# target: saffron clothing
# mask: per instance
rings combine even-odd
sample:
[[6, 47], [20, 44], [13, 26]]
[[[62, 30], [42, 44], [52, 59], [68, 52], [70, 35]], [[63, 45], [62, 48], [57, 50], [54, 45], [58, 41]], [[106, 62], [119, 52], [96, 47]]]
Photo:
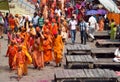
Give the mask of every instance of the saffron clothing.
[[17, 53], [17, 49], [18, 49], [16, 45], [9, 45], [8, 48], [6, 56], [10, 57], [9, 58], [9, 63], [10, 69], [16, 69], [16, 63], [13, 63], [13, 59], [16, 53]]
[[56, 64], [59, 64], [61, 61], [63, 56], [62, 53], [63, 49], [63, 45], [62, 36], [61, 35], [57, 35], [57, 36], [54, 41], [54, 48], [53, 46], [54, 50], [54, 55]]

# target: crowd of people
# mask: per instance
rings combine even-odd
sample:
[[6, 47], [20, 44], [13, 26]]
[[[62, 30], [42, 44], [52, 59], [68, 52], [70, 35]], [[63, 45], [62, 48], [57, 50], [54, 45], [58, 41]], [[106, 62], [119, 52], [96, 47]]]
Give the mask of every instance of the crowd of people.
[[[33, 64], [34, 68], [36, 69], [40, 69], [44, 68], [44, 66], [48, 65], [52, 61], [56, 62], [56, 67], [61, 66], [61, 64], [63, 56], [63, 51], [65, 43], [67, 38], [71, 37], [72, 44], [74, 44], [76, 39], [76, 32], [79, 31], [81, 36], [81, 44], [82, 44], [86, 45], [87, 37], [91, 37], [93, 42], [95, 40], [94, 33], [96, 31], [98, 31], [109, 30], [111, 26], [111, 33], [110, 37], [111, 39], [115, 39], [116, 38], [117, 26], [114, 21], [114, 20], [109, 21], [108, 18], [104, 18], [105, 15], [97, 15], [91, 14], [93, 15], [88, 16], [84, 13], [88, 10], [97, 8], [95, 3], [94, 2], [90, 3], [89, 3], [85, 0], [81, 0], [80, 2], [73, 5], [67, 0], [65, 3], [64, 0], [63, 0], [56, 2], [56, 0], [54, 1], [45, 0], [41, 0], [40, 4], [39, 1], [35, 4], [36, 10], [31, 20], [28, 16], [27, 16], [16, 14], [15, 13], [15, 17], [12, 13], [6, 13], [6, 17], [5, 15], [4, 17], [0, 11], [0, 38], [3, 38], [3, 32], [8, 35], [8, 49], [5, 57], [9, 57], [9, 66], [12, 71], [17, 69], [18, 77], [19, 80], [22, 76], [27, 74], [27, 65], [32, 64]], [[46, 1], [47, 2], [42, 2], [42, 1]]]

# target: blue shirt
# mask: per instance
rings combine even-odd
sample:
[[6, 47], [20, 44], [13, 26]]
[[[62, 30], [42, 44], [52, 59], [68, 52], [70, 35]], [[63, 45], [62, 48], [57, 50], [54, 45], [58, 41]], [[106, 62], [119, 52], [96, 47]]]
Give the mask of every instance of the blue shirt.
[[87, 27], [85, 22], [80, 22], [79, 27], [80, 27], [80, 31], [85, 31]]

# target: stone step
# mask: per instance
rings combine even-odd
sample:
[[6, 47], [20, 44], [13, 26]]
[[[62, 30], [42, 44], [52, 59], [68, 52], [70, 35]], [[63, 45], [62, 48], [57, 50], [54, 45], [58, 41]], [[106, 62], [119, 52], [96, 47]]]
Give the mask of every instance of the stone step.
[[35, 13], [34, 7], [35, 9], [34, 5], [31, 4], [25, 0], [24, 1], [24, 3], [23, 3], [19, 0], [13, 0], [8, 4], [14, 4], [15, 6], [15, 8], [10, 8], [11, 13], [16, 14], [16, 13], [21, 14], [26, 14], [32, 16], [33, 16], [34, 11]]

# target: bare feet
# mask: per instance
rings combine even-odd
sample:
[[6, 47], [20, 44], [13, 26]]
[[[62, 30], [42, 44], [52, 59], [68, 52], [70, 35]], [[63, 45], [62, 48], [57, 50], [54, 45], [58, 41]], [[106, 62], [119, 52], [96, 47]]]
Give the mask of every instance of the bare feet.
[[20, 81], [21, 77], [19, 77], [18, 76], [17, 81]]

